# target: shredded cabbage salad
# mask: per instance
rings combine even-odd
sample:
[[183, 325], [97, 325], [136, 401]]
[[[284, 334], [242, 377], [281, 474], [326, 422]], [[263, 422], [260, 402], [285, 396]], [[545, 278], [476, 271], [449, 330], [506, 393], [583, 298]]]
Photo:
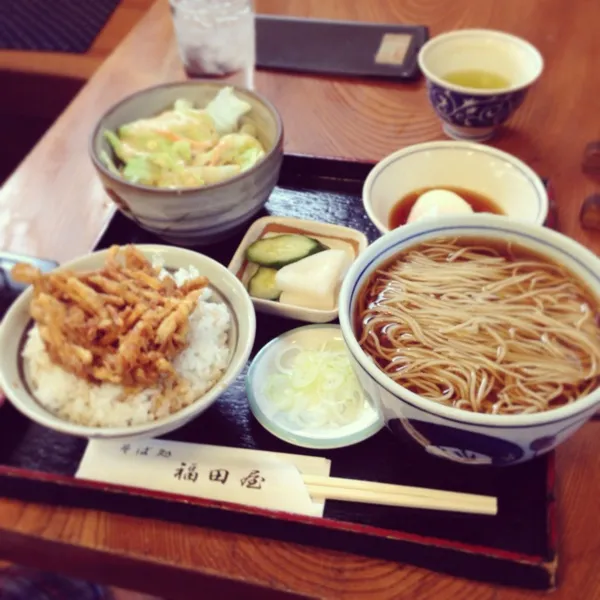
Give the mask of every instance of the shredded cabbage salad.
[[106, 129], [104, 136], [112, 148], [119, 166], [105, 150], [101, 154], [101, 159], [112, 173], [133, 183], [169, 189], [195, 187], [217, 183], [235, 176], [256, 164], [265, 154], [265, 150], [258, 138], [256, 126], [250, 121], [242, 122], [242, 118], [253, 109], [249, 103], [235, 95], [233, 88], [225, 87], [203, 108], [196, 107], [188, 99], [177, 99], [172, 107], [153, 117], [139, 119], [119, 126], [117, 133]]
[[365, 407], [365, 397], [350, 363], [344, 343], [340, 340], [331, 340], [326, 342], [318, 349], [303, 349], [296, 347], [289, 347], [277, 356], [275, 363], [276, 371], [267, 378], [265, 388], [266, 395], [278, 412], [285, 413], [286, 419], [292, 424], [302, 429], [332, 426], [339, 427], [349, 424], [357, 419]]

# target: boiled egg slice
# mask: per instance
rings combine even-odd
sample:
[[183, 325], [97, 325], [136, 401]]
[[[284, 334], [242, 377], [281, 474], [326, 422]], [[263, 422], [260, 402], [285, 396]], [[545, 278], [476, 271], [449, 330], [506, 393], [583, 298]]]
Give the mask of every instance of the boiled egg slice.
[[470, 214], [474, 212], [471, 206], [462, 198], [457, 194], [451, 191], [442, 189], [435, 189], [423, 193], [417, 200], [411, 210], [407, 220], [407, 223], [438, 217], [445, 215], [459, 215]]

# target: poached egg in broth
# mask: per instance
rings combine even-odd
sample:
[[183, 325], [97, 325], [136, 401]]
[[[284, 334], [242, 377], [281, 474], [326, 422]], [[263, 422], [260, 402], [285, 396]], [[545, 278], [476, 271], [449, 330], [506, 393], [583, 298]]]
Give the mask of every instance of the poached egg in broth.
[[405, 195], [395, 204], [390, 213], [388, 226], [392, 229], [408, 223], [450, 215], [465, 215], [480, 212], [485, 212], [501, 215], [505, 213], [490, 199], [478, 193], [465, 189], [453, 187], [427, 188], [416, 190]]
[[471, 206], [460, 196], [453, 191], [442, 189], [435, 189], [426, 192], [418, 197], [407, 218], [407, 223], [418, 221], [423, 219], [447, 215], [454, 215], [469, 214], [474, 212]]

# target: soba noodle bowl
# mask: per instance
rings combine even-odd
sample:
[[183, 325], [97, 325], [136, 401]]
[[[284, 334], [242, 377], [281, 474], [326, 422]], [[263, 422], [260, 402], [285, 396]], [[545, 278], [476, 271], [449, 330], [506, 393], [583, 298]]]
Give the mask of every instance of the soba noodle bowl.
[[597, 317], [597, 301], [582, 283], [563, 267], [509, 243], [461, 239], [437, 239], [404, 251], [373, 273], [360, 292], [355, 314], [355, 332], [363, 349], [392, 380], [421, 396], [446, 405], [479, 413], [520, 414], [540, 412], [573, 402], [593, 390], [600, 381], [600, 330]]

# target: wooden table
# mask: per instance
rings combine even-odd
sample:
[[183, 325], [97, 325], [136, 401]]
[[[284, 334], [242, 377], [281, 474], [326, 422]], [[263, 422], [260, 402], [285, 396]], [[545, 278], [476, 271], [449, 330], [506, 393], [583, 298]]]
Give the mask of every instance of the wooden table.
[[[472, 583], [402, 565], [203, 529], [82, 510], [64, 509], [0, 500], [0, 558], [38, 565], [156, 593], [170, 598], [232, 597], [239, 592], [239, 582], [316, 597], [511, 599], [532, 598], [535, 594]], [[540, 49], [546, 60], [545, 74], [494, 145], [518, 155], [539, 173], [551, 176], [558, 199], [561, 230], [599, 252], [600, 236], [583, 231], [577, 222], [581, 199], [598, 189], [598, 183], [583, 175], [579, 163], [586, 141], [600, 138], [598, 103], [600, 88], [596, 62], [600, 49], [596, 27], [600, 20], [600, 1], [576, 0], [565, 14], [565, 0], [453, 0], [373, 0], [367, 3], [348, 0], [256, 0], [259, 11], [331, 18], [428, 24], [433, 35], [452, 28], [491, 27], [526, 37]], [[87, 138], [100, 112], [129, 92], [160, 82], [184, 77], [175, 48], [166, 0], [159, 0], [141, 23], [106, 62], [0, 191], [0, 248], [63, 260], [89, 252], [113, 211], [87, 158]], [[442, 139], [441, 129], [426, 100], [422, 82], [406, 85], [293, 75], [258, 73], [256, 86], [279, 107], [285, 122], [287, 151], [375, 160], [396, 149], [417, 142]], [[560, 588], [553, 598], [600, 599], [600, 535], [596, 524], [600, 482], [600, 423], [591, 423], [558, 450], [561, 557]], [[267, 590], [248, 589], [247, 597], [271, 598]]]

